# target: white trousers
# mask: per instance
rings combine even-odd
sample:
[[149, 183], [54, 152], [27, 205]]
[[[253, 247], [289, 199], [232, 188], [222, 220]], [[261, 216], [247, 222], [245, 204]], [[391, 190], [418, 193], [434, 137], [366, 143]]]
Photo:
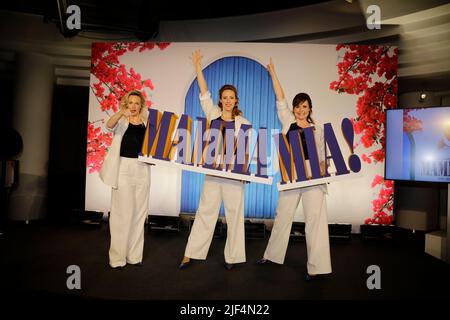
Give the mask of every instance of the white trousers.
[[219, 213], [222, 200], [224, 201], [225, 214], [227, 225], [227, 237], [224, 252], [225, 262], [230, 263], [241, 263], [246, 261], [245, 246], [244, 213], [244, 183], [240, 181], [216, 177], [205, 175], [203, 189], [201, 196], [199, 205], [185, 251], [185, 256], [195, 259], [205, 260], [207, 256], [213, 236]]
[[309, 274], [325, 274], [332, 273], [331, 264], [327, 216], [327, 210], [325, 194], [322, 186], [316, 186], [295, 190], [279, 191], [279, 198], [273, 227], [267, 247], [264, 254], [264, 258], [283, 265], [287, 249], [294, 216], [300, 200], [302, 198], [305, 217], [305, 231], [308, 261], [307, 262], [307, 270]]
[[111, 240], [109, 252], [109, 262], [111, 267], [116, 267], [123, 266], [127, 263], [135, 264], [141, 262], [143, 258], [144, 236], [144, 227], [146, 218], [148, 214], [148, 206], [150, 179], [150, 170], [149, 165], [141, 162], [136, 159], [121, 157], [120, 164], [118, 184], [118, 188], [112, 190], [112, 206], [109, 220]]

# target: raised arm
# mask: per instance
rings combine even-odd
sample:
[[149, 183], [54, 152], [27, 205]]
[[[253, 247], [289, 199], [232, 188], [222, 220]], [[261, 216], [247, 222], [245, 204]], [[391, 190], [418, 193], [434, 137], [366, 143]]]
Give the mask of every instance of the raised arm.
[[200, 89], [200, 94], [203, 96], [208, 90], [207, 84], [203, 74], [201, 63], [202, 56], [200, 52], [200, 50], [197, 50], [192, 53], [192, 62], [196, 71], [198, 84]]
[[107, 128], [109, 129], [113, 129], [116, 125], [117, 123], [123, 116], [128, 117], [132, 114], [130, 112], [128, 109], [124, 108], [117, 112], [117, 113], [110, 117], [106, 124]]
[[282, 101], [286, 98], [285, 97], [283, 90], [279, 81], [276, 74], [274, 65], [271, 57], [270, 60], [270, 61], [268, 65], [267, 64], [267, 69], [271, 77], [273, 86], [277, 101]]

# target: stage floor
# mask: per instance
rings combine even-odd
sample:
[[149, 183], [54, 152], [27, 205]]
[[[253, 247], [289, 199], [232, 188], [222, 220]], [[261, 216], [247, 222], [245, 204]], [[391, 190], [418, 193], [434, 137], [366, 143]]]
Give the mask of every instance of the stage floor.
[[[333, 273], [330, 278], [311, 282], [305, 282], [306, 245], [304, 241], [291, 241], [284, 265], [273, 264], [259, 265], [255, 263], [262, 255], [269, 238], [246, 240], [247, 262], [229, 270], [224, 269], [223, 258], [224, 238], [214, 238], [206, 261], [195, 261], [192, 266], [184, 270], [177, 269], [183, 255], [188, 235], [188, 229], [177, 232], [146, 232], [143, 267], [128, 266], [121, 270], [111, 269], [108, 264], [109, 230], [106, 222], [98, 228], [81, 225], [58, 224], [43, 222], [31, 222], [28, 226], [23, 223], [10, 223], [5, 226], [1, 240], [2, 291], [12, 296], [36, 297], [42, 296], [88, 299], [141, 300], [247, 300], [261, 301], [272, 300], [337, 299], [444, 299], [450, 284], [450, 265], [424, 253], [423, 238], [406, 238], [390, 240], [362, 240], [355, 234], [350, 241], [331, 241]], [[69, 265], [78, 265], [81, 271], [81, 289], [68, 290], [66, 283], [70, 275], [66, 272]], [[371, 265], [378, 265], [381, 271], [381, 289], [369, 290], [366, 283], [369, 276], [366, 269]]]

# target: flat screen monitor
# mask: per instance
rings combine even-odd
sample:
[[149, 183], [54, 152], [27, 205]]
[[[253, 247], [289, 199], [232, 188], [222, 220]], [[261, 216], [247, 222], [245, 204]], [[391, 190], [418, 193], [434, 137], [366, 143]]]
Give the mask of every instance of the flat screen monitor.
[[390, 180], [400, 180], [445, 183], [450, 183], [450, 106], [444, 107], [411, 108], [405, 109], [391, 109], [386, 111], [386, 146], [385, 179]]

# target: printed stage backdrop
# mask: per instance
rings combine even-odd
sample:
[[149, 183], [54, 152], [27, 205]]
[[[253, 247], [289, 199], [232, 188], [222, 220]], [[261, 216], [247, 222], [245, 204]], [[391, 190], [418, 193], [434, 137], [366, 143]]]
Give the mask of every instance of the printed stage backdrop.
[[[380, 46], [229, 43], [94, 43], [92, 50], [86, 172], [86, 210], [109, 211], [111, 190], [99, 180], [98, 173], [113, 137], [103, 128], [106, 120], [118, 110], [120, 100], [127, 91], [134, 89], [143, 90], [148, 102], [147, 107], [179, 114], [188, 114], [193, 119], [203, 115], [199, 101], [199, 91], [194, 68], [190, 60], [191, 53], [199, 48], [203, 56], [202, 64], [206, 80], [214, 102], [218, 103], [218, 89], [225, 83], [236, 85], [244, 116], [252, 123], [254, 130], [264, 126], [269, 130], [280, 130], [281, 126], [276, 115], [275, 97], [269, 75], [265, 67], [271, 57], [291, 108], [293, 96], [300, 92], [306, 92], [311, 96], [313, 105], [313, 119], [319, 124], [332, 123], [341, 150], [346, 160], [352, 151], [341, 133], [340, 126], [343, 118], [351, 118], [355, 133], [353, 150], [362, 160], [361, 176], [355, 178], [328, 184], [329, 223], [352, 223], [354, 232], [359, 232], [359, 225], [365, 223], [391, 224], [393, 203], [393, 182], [383, 180], [385, 149], [385, 109], [396, 107], [397, 85], [397, 48]], [[158, 215], [177, 215], [181, 213], [195, 213], [202, 189], [203, 175], [163, 166], [152, 166], [149, 214]], [[276, 184], [280, 179], [278, 171], [273, 171], [273, 186], [251, 183], [246, 185], [245, 217], [259, 219], [270, 219], [274, 217], [278, 196]], [[304, 221], [301, 204], [295, 217], [295, 221]]]

